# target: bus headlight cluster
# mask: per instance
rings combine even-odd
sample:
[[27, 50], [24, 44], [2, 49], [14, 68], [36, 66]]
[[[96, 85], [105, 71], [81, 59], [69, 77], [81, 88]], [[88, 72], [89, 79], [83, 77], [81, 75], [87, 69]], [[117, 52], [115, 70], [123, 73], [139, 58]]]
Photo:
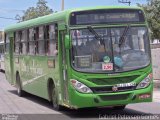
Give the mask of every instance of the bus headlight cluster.
[[71, 83], [76, 90], [82, 93], [92, 93], [92, 90], [88, 87], [82, 83], [76, 80], [72, 79], [71, 78]]
[[136, 89], [138, 89], [145, 88], [149, 86], [153, 78], [153, 76], [151, 72], [146, 78], [139, 83]]

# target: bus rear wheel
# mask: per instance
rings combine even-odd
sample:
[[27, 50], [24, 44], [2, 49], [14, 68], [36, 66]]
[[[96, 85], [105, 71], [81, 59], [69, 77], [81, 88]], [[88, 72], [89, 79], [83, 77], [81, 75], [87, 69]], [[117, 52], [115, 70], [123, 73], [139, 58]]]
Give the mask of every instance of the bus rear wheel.
[[116, 110], [124, 110], [126, 106], [127, 105], [123, 105], [121, 106], [114, 106], [113, 109]]
[[25, 94], [25, 93], [22, 89], [21, 81], [20, 78], [19, 73], [16, 77], [16, 81], [17, 93], [19, 97], [23, 97]]
[[51, 94], [53, 107], [54, 110], [61, 111], [62, 109], [62, 105], [61, 107], [58, 103], [58, 94], [57, 94], [55, 86], [53, 84], [52, 89], [52, 90]]

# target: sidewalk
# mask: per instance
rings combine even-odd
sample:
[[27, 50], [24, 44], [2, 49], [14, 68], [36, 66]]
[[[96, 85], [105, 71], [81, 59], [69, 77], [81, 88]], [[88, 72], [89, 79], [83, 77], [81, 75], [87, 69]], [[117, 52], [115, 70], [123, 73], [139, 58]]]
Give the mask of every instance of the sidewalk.
[[159, 102], [160, 104], [160, 89], [154, 89], [153, 94], [153, 102]]
[[156, 102], [160, 102], [160, 80], [154, 80], [154, 86], [153, 97], [153, 101]]
[[154, 88], [157, 89], [159, 88], [160, 90], [160, 80], [154, 80]]

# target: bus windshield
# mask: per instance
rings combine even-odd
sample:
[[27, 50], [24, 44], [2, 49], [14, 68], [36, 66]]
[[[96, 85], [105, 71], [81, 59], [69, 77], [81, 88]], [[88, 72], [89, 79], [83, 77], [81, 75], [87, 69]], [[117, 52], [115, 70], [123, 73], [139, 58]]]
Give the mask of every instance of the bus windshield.
[[84, 72], [110, 73], [127, 71], [139, 69], [147, 66], [150, 62], [149, 42], [148, 37], [148, 31], [146, 27], [138, 27], [129, 26], [125, 27], [103, 28], [94, 28], [95, 33], [99, 36], [100, 36], [101, 39], [97, 39], [96, 35], [88, 29], [81, 29], [73, 30], [71, 31], [72, 43], [72, 49], [71, 53], [72, 59], [72, 65], [76, 70]]

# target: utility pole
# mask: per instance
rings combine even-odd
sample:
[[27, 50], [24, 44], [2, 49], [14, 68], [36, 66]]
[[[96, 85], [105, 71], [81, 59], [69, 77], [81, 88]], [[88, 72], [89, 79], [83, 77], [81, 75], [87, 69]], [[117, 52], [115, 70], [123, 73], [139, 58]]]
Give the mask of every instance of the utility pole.
[[119, 3], [124, 3], [125, 5], [125, 3], [129, 4], [129, 7], [131, 5], [131, 1], [129, 0], [118, 0]]
[[62, 12], [64, 9], [64, 0], [62, 0], [62, 4], [61, 8]]

